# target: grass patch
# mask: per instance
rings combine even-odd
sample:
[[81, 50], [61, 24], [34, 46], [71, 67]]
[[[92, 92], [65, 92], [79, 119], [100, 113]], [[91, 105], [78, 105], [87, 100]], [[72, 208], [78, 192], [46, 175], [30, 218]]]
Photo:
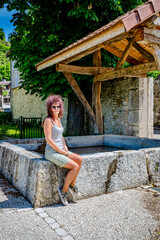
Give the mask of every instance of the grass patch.
[[[13, 125], [13, 123], [2, 123], [0, 126], [0, 140], [13, 139], [20, 139], [20, 129], [18, 125], [18, 124]], [[36, 131], [35, 128], [29, 128], [31, 129], [26, 132], [25, 133], [25, 137], [23, 136], [25, 138], [33, 138], [40, 137], [40, 131], [39, 129], [39, 134], [37, 133], [36, 135]], [[44, 138], [44, 132], [42, 128], [42, 138]]]
[[9, 124], [3, 123], [0, 125], [0, 138], [1, 140], [6, 139], [10, 139], [8, 138], [12, 139], [15, 138], [19, 138], [20, 134], [19, 130], [16, 125], [14, 126], [8, 123]]

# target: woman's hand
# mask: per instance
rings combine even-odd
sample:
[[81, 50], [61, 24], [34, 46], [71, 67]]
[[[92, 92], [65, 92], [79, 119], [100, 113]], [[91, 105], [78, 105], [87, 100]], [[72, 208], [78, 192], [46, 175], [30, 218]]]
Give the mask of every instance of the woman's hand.
[[60, 153], [66, 156], [68, 153], [68, 151], [64, 150], [63, 149]]
[[68, 152], [68, 148], [66, 144], [64, 147], [64, 149], [67, 153]]

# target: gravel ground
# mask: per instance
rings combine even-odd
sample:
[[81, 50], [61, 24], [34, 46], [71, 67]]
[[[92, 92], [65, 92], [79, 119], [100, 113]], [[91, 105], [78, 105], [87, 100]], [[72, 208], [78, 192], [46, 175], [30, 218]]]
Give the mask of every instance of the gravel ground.
[[[102, 239], [117, 240], [121, 239], [126, 240], [137, 240], [154, 239], [155, 231], [159, 224], [160, 218], [160, 202], [159, 204], [160, 197], [157, 198], [153, 196], [153, 193], [142, 190], [135, 189], [131, 189], [131, 190], [115, 192], [113, 193], [90, 198], [91, 199], [80, 200], [75, 204], [69, 204], [69, 206], [65, 207], [56, 206], [53, 211], [53, 207], [47, 207], [44, 209], [64, 227], [74, 238], [78, 240], [85, 239]], [[159, 239], [158, 234], [156, 239]]]
[[116, 192], [99, 196], [81, 200], [74, 203], [71, 203], [67, 206], [58, 205], [35, 209], [29, 203], [1, 174], [0, 176], [0, 239], [14, 240], [18, 240], [22, 239], [27, 240], [52, 240], [50, 239], [57, 240], [61, 239], [66, 240], [79, 240], [83, 239], [88, 240], [92, 239], [101, 240], [160, 240], [160, 195], [157, 195], [142, 188], [139, 188]]

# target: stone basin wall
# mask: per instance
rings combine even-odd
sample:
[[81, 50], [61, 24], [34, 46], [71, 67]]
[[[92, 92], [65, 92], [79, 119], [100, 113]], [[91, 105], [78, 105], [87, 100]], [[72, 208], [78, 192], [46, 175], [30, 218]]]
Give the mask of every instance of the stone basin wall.
[[[89, 197], [110, 192], [137, 187], [150, 181], [155, 184], [160, 184], [160, 146], [160, 140], [152, 141], [148, 139], [148, 143], [146, 145], [147, 139], [141, 140], [141, 145], [140, 142], [140, 138], [130, 137], [132, 138], [127, 137], [126, 142], [121, 140], [122, 136], [104, 135], [100, 136], [67, 137], [66, 141], [69, 147], [77, 147], [81, 143], [81, 147], [104, 145], [102, 144], [108, 145], [107, 141], [116, 147], [120, 143], [127, 148], [129, 145], [136, 147], [136, 142], [139, 142], [141, 149], [139, 150], [120, 150], [112, 152], [107, 152], [83, 155], [83, 162], [82, 167], [77, 179], [77, 184], [81, 193], [83, 198]], [[24, 196], [27, 199], [32, 203], [34, 207], [45, 206], [55, 204], [60, 202], [59, 196], [57, 190], [59, 185], [63, 184], [64, 179], [67, 172], [67, 169], [62, 169], [45, 159], [43, 155], [35, 152], [27, 151], [30, 149], [37, 149], [44, 141], [44, 139], [33, 139], [29, 140], [13, 140], [8, 142], [0, 141], [0, 171]], [[144, 149], [144, 146], [151, 147], [151, 142], [152, 142], [152, 148]], [[74, 199], [71, 194], [70, 194], [70, 200]], [[154, 144], [157, 148], [153, 148]], [[128, 145], [126, 143], [128, 140]]]

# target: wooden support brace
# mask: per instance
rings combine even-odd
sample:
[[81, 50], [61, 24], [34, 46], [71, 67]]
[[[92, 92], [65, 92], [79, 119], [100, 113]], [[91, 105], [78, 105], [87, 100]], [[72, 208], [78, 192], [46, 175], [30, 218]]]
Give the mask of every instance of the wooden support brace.
[[[97, 82], [96, 80], [95, 82], [95, 76], [94, 78], [92, 88], [92, 108], [95, 113], [96, 119], [96, 121], [98, 129], [99, 134], [103, 134], [103, 121], [101, 105], [100, 97], [101, 93], [101, 81]], [[97, 67], [101, 67], [101, 54], [100, 49], [93, 54], [93, 64]]]
[[153, 71], [158, 70], [157, 66], [155, 61], [154, 61], [146, 63], [137, 65], [136, 65], [129, 67], [118, 70], [114, 70], [116, 71], [100, 74], [95, 76], [95, 80], [98, 81], [104, 81], [116, 78], [127, 76], [131, 76], [144, 77], [145, 73], [146, 74], [146, 76], [149, 71]]
[[124, 51], [116, 67], [115, 66], [115, 70], [117, 70], [121, 68], [127, 57], [128, 56], [134, 42], [134, 37], [132, 37], [129, 42]]
[[133, 45], [133, 46], [143, 57], [149, 61], [153, 61], [154, 59], [152, 55], [153, 54], [151, 54], [138, 44], [139, 43], [134, 42]]
[[71, 73], [63, 72], [64, 75], [67, 80], [75, 93], [80, 101], [81, 101], [82, 104], [87, 111], [89, 115], [93, 121], [94, 122], [96, 122], [96, 118], [94, 113], [91, 107], [83, 94], [77, 83]]

